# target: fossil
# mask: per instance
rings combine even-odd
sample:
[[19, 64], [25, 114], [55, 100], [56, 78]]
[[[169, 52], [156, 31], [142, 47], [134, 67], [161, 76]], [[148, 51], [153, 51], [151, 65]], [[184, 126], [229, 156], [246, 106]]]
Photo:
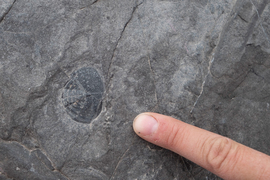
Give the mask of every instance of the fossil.
[[70, 79], [64, 87], [62, 95], [62, 102], [67, 112], [71, 117], [74, 120], [81, 123], [89, 123], [100, 114], [102, 107], [102, 98], [104, 91], [104, 86], [100, 76], [96, 69], [89, 67], [84, 67], [72, 73]]

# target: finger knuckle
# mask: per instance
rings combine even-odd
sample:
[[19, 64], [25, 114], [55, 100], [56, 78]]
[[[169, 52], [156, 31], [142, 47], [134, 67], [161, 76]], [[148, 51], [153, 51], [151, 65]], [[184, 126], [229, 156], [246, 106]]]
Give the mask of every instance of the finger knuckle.
[[167, 143], [168, 147], [176, 147], [180, 142], [181, 144], [181, 139], [183, 139], [182, 134], [178, 127], [176, 125], [172, 126], [172, 127], [168, 136], [166, 140], [166, 145]]
[[237, 160], [235, 159], [234, 159], [236, 155], [236, 152], [232, 145], [233, 141], [229, 139], [224, 137], [216, 137], [218, 138], [214, 138], [206, 140], [205, 144], [204, 142], [203, 150], [206, 156], [205, 157], [206, 162], [209, 166], [210, 168], [216, 172], [226, 171], [233, 166], [233, 162], [231, 162], [232, 159]]

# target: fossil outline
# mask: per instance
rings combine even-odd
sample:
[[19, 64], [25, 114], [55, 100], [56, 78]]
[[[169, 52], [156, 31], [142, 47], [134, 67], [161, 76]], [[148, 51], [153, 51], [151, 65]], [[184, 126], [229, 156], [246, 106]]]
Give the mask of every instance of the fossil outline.
[[89, 123], [100, 114], [102, 106], [102, 97], [104, 93], [104, 86], [100, 76], [97, 71], [97, 70], [91, 67], [84, 67], [72, 73], [69, 81], [65, 85], [62, 92], [62, 102], [67, 112], [73, 120], [82, 123]]

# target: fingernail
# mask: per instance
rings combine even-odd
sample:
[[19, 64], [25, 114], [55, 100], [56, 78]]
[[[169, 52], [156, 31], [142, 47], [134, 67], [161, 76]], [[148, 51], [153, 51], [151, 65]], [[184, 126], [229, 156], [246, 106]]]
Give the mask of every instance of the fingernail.
[[157, 120], [151, 116], [146, 114], [141, 114], [135, 118], [133, 127], [136, 133], [143, 135], [150, 135], [154, 133], [157, 130], [158, 124]]

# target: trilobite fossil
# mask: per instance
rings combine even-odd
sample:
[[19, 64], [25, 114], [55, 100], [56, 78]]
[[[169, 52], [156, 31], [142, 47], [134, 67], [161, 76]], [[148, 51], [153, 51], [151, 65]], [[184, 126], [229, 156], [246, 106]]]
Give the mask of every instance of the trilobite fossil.
[[62, 95], [62, 101], [67, 113], [71, 116], [72, 119], [78, 122], [83, 123], [90, 123], [93, 119], [97, 117], [101, 111], [102, 105], [102, 100], [104, 89], [103, 83], [99, 74], [95, 68], [89, 67], [84, 67], [72, 73], [70, 79], [64, 87]]

